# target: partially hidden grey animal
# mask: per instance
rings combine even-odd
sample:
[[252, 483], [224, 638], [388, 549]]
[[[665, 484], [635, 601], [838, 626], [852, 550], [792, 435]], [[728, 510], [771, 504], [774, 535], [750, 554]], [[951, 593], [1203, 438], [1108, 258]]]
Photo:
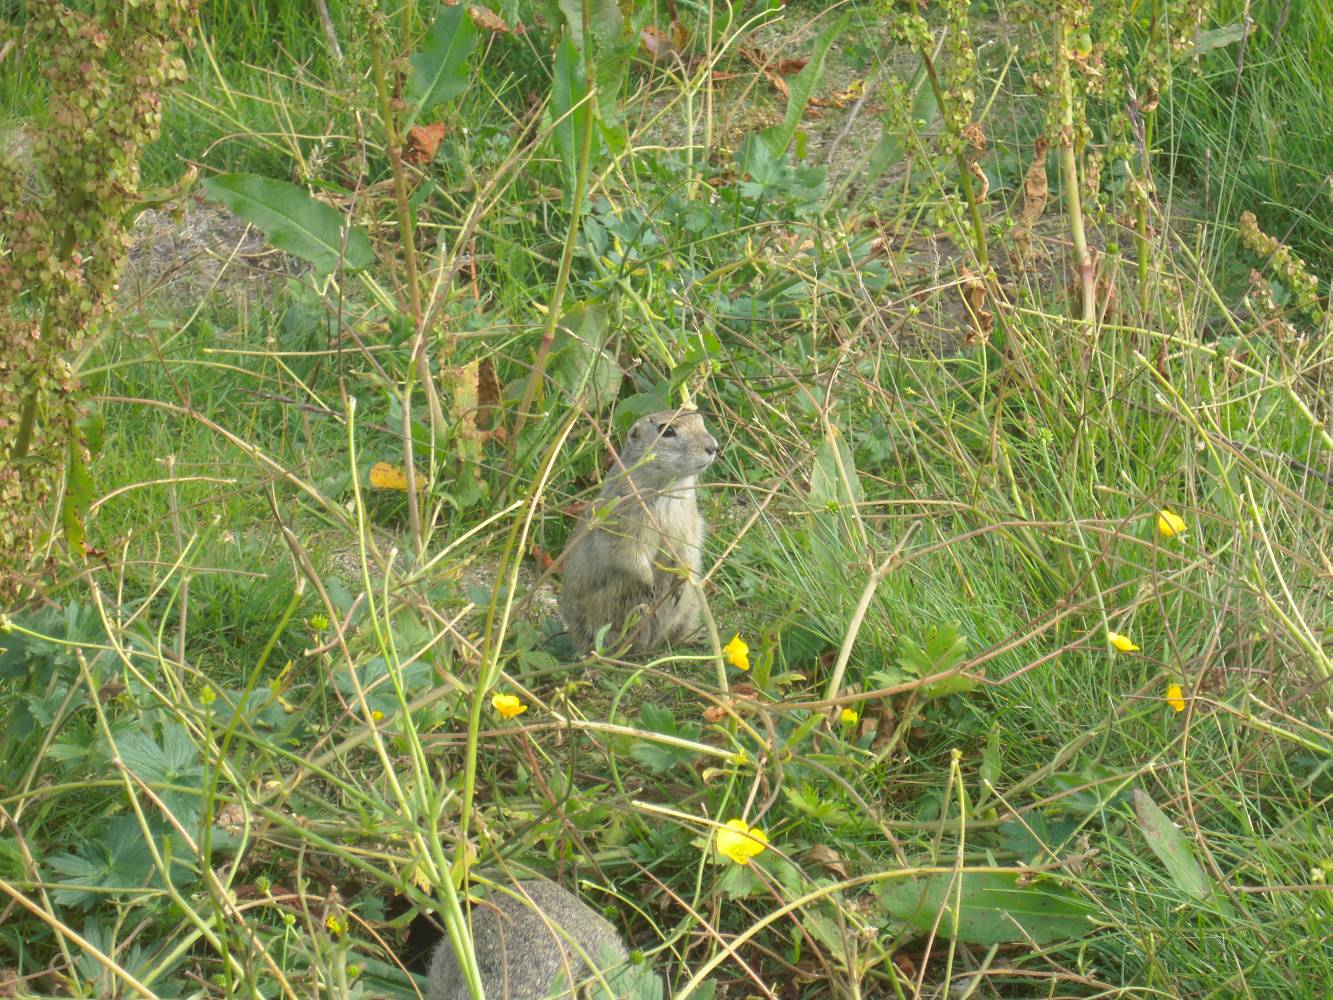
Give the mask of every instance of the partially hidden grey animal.
[[[556, 883], [541, 879], [515, 882], [510, 888], [520, 899], [498, 891], [471, 908], [471, 931], [482, 984], [486, 1000], [546, 1000], [550, 998], [618, 997], [620, 993], [612, 982], [610, 992], [603, 988], [607, 975], [627, 963], [629, 956], [623, 940], [611, 924], [573, 894]], [[450, 940], [446, 937], [436, 947], [429, 970], [427, 1000], [473, 1000]], [[601, 975], [595, 975], [580, 953], [586, 954]]]
[[699, 630], [704, 599], [698, 584], [704, 527], [696, 499], [697, 477], [715, 460], [719, 447], [696, 410], [680, 409], [646, 415], [634, 423], [596, 501], [589, 505], [564, 551], [559, 611], [576, 649], [588, 650], [600, 628], [610, 624], [609, 640], [615, 642], [636, 610], [640, 616], [632, 632], [632, 649], [640, 652], [687, 639]]

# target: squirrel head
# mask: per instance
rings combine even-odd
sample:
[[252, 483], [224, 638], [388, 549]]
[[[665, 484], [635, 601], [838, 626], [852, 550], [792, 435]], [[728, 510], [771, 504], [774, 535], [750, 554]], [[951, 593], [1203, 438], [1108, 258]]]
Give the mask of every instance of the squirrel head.
[[708, 432], [699, 413], [691, 408], [657, 412], [640, 418], [631, 428], [619, 458], [630, 479], [638, 489], [665, 489], [698, 475], [714, 461], [718, 452], [718, 443]]

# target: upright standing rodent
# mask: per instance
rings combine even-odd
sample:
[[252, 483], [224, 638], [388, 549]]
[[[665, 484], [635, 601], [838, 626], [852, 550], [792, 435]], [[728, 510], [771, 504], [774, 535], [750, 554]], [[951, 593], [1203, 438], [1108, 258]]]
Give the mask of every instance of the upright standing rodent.
[[620, 635], [632, 612], [639, 608], [641, 616], [633, 638], [633, 649], [643, 651], [686, 638], [699, 629], [702, 601], [697, 582], [701, 569], [701, 549], [704, 527], [696, 499], [696, 477], [714, 461], [719, 447], [696, 411], [683, 409], [653, 413], [636, 421], [597, 500], [589, 506], [563, 554], [563, 584], [559, 602], [561, 616], [577, 649], [589, 649], [598, 630], [610, 623], [612, 637]]
[[[473, 943], [486, 1000], [543, 1000], [551, 995], [558, 976], [567, 989], [555, 997], [584, 997], [584, 990], [573, 991], [586, 981], [598, 982], [580, 953], [585, 953], [603, 974], [629, 961], [625, 944], [613, 926], [578, 898], [554, 882], [543, 880], [520, 881], [512, 886], [519, 899], [495, 891], [487, 902], [474, 905], [470, 914]], [[436, 946], [429, 971], [427, 1000], [472, 1000], [452, 945], [447, 937]]]

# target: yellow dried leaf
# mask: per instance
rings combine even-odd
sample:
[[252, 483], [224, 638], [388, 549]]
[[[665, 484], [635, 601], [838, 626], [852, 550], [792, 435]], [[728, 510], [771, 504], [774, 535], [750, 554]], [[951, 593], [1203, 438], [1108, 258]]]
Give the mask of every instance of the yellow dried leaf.
[[407, 491], [407, 478], [402, 468], [385, 462], [377, 462], [371, 468], [369, 474], [370, 485], [373, 489]]

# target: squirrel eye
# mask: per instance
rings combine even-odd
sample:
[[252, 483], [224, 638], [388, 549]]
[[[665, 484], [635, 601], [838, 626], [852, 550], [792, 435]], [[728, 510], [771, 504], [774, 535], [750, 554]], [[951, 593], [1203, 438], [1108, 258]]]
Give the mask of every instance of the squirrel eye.
[[677, 433], [674, 427], [668, 424], [664, 424], [659, 427], [662, 438], [673, 438], [677, 436]]

